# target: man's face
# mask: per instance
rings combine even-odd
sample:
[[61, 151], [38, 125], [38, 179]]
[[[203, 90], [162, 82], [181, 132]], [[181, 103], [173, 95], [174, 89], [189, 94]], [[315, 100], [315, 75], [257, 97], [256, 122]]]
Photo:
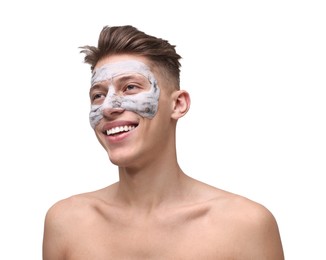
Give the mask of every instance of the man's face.
[[120, 166], [127, 166], [135, 162], [135, 158], [139, 162], [146, 159], [146, 154], [153, 154], [153, 150], [160, 146], [161, 141], [167, 138], [169, 121], [164, 121], [169, 119], [167, 108], [168, 95], [161, 90], [160, 85], [163, 81], [161, 75], [155, 75], [149, 68], [147, 59], [138, 56], [130, 55], [113, 55], [100, 60], [95, 67], [92, 79], [90, 94], [91, 104], [90, 121], [91, 125], [94, 129], [98, 139], [102, 145], [107, 151], [112, 162]]
[[157, 81], [147, 65], [137, 60], [127, 60], [112, 63], [108, 63], [94, 70], [92, 78], [90, 94], [91, 103], [90, 122], [92, 127], [95, 128], [95, 127], [103, 117], [104, 110], [117, 108], [134, 112], [144, 117], [151, 119], [154, 117], [157, 111], [160, 91], [157, 84]]

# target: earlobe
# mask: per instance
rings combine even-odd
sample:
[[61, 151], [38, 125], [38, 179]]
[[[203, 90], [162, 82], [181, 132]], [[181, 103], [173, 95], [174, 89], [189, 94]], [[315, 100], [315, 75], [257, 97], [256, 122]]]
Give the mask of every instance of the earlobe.
[[174, 101], [174, 105], [171, 117], [176, 120], [184, 116], [188, 111], [190, 107], [190, 96], [188, 92], [183, 90], [180, 90], [173, 93], [174, 97], [173, 96]]

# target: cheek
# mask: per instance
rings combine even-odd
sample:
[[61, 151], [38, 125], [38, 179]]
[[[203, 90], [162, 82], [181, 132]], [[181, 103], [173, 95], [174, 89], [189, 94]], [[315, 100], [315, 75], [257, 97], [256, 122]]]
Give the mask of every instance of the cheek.
[[157, 113], [160, 100], [160, 91], [158, 87], [151, 87], [153, 88], [149, 91], [136, 94], [135, 95], [125, 96], [121, 98], [121, 108], [125, 109], [126, 110], [134, 112], [146, 118], [152, 119], [156, 114]]
[[125, 97], [121, 106], [123, 108], [129, 111], [135, 112], [143, 117], [151, 119], [154, 117], [157, 112], [158, 108], [158, 98], [154, 97], [150, 95], [145, 95], [141, 94], [137, 96], [135, 96]]
[[157, 114], [159, 114], [163, 116], [164, 117], [168, 117], [169, 119], [171, 112], [172, 114], [173, 103], [172, 105], [171, 101], [170, 97], [169, 97], [165, 95], [161, 95], [158, 104], [158, 110]]

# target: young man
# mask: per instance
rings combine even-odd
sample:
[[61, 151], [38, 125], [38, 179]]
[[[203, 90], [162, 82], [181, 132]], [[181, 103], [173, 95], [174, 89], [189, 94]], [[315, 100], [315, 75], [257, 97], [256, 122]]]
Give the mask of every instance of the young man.
[[277, 224], [273, 216], [265, 207], [244, 197], [221, 190], [193, 179], [185, 174], [178, 164], [176, 152], [176, 127], [178, 119], [186, 114], [190, 105], [189, 93], [179, 88], [180, 57], [169, 42], [146, 34], [131, 26], [104, 27], [100, 35], [97, 47], [85, 46], [82, 51], [85, 55], [85, 62], [90, 64], [93, 71], [90, 89], [90, 99], [91, 103], [90, 122], [99, 141], [107, 152], [112, 163], [118, 166], [120, 181], [97, 191], [76, 195], [58, 202], [50, 208], [46, 216], [43, 245], [43, 260], [68, 260], [147, 259], [201, 259], [280, 260], [284, 259], [280, 236]]

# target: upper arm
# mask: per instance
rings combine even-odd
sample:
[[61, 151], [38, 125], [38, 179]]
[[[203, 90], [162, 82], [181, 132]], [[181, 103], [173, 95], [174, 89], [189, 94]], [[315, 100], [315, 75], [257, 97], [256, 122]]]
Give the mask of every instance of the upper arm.
[[250, 259], [278, 260], [284, 260], [284, 256], [282, 244], [278, 226], [276, 221], [274, 217], [271, 212], [262, 206], [259, 206], [250, 213], [251, 219], [249, 219], [249, 226], [250, 230], [248, 230], [249, 235], [248, 238], [248, 252], [251, 252], [252, 256]]
[[65, 259], [65, 231], [64, 233], [65, 228], [65, 224], [63, 219], [61, 205], [58, 204], [51, 207], [48, 211], [45, 217], [44, 227], [43, 240], [43, 260], [59, 260]]

